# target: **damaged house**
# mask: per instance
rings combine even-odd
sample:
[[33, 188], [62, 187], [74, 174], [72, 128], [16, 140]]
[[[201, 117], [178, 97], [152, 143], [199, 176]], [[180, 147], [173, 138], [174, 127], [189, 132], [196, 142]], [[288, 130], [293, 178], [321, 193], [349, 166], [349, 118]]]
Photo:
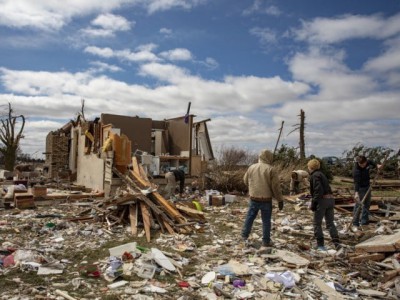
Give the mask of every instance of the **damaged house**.
[[131, 163], [132, 156], [136, 156], [143, 166], [148, 175], [156, 177], [164, 175], [168, 170], [177, 168], [182, 166], [188, 176], [200, 176], [205, 170], [208, 162], [214, 158], [207, 127], [207, 123], [210, 119], [194, 122], [194, 115], [190, 115], [159, 121], [148, 118], [126, 116], [110, 114], [101, 114], [100, 118], [88, 121], [78, 117], [76, 122], [71, 121], [56, 131], [50, 132], [46, 138], [46, 158], [44, 170], [47, 178], [56, 179], [68, 178], [78, 184], [97, 191], [103, 191], [108, 196], [113, 189], [122, 183], [117, 178], [113, 178], [112, 168], [115, 167], [124, 172]]

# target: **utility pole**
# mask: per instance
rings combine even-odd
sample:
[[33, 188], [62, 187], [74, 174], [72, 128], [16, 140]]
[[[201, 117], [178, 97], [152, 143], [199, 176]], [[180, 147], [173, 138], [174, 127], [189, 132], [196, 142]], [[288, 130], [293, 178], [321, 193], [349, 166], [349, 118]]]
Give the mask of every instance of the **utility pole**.
[[304, 136], [305, 122], [305, 114], [303, 110], [301, 108], [300, 115], [300, 125], [299, 129], [300, 133], [300, 138], [299, 142], [300, 150], [300, 159], [305, 159], [305, 140]]
[[288, 133], [288, 135], [297, 130], [299, 130], [300, 134], [299, 143], [299, 152], [300, 159], [304, 159], [306, 158], [305, 153], [305, 134], [304, 136], [305, 128], [305, 114], [303, 110], [301, 108], [299, 118], [300, 116], [300, 124], [296, 124], [292, 126], [297, 126], [299, 127], [295, 127], [292, 131]]

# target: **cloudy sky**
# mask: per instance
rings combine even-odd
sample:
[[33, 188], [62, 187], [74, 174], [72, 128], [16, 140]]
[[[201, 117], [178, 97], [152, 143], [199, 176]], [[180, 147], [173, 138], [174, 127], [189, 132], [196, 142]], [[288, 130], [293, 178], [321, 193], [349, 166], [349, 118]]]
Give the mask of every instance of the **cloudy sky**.
[[306, 155], [340, 155], [360, 142], [369, 147], [382, 146], [398, 149], [400, 144], [400, 2], [396, 0], [339, 0], [335, 1], [305, 0], [95, 0], [34, 1], [30, 0], [0, 0], [0, 108], [4, 111], [10, 101], [16, 113], [26, 115], [27, 121], [22, 150], [36, 157], [45, 151], [45, 137], [48, 132], [59, 128], [69, 120], [74, 119], [81, 108], [81, 101], [85, 98], [85, 116], [90, 119], [99, 116], [102, 112], [162, 119], [184, 115], [189, 101], [197, 120], [210, 118], [209, 128], [214, 150], [232, 146], [257, 151], [263, 148], [274, 148], [282, 121], [284, 125], [281, 142], [290, 146], [298, 146], [298, 131], [288, 134], [297, 127], [301, 108], [306, 112]]

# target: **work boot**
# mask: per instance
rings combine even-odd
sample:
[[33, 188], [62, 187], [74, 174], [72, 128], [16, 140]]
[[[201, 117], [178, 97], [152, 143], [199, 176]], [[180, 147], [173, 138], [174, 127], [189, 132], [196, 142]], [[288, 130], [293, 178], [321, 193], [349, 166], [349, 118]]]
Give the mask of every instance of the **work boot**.
[[263, 242], [262, 244], [262, 247], [274, 247], [274, 243], [271, 241], [267, 242]]
[[339, 238], [336, 238], [332, 239], [332, 241], [336, 250], [338, 250], [342, 247], [341, 246]]

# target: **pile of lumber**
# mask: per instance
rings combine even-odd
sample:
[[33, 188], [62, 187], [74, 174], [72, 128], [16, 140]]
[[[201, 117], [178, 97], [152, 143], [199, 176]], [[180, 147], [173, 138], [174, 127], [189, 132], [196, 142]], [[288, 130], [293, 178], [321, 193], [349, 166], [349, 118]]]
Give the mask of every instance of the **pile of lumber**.
[[96, 211], [96, 221], [107, 222], [108, 227], [123, 224], [129, 222], [131, 227], [131, 234], [137, 237], [139, 224], [143, 224], [144, 229], [147, 241], [151, 241], [151, 231], [158, 228], [163, 233], [167, 232], [171, 234], [180, 233], [193, 233], [199, 225], [204, 224], [206, 220], [203, 212], [196, 209], [194, 205], [189, 201], [184, 201], [176, 205], [159, 194], [152, 183], [148, 179], [141, 165], [137, 163], [136, 159], [134, 156], [132, 160], [133, 166], [133, 170], [126, 169], [125, 173], [113, 167], [113, 173], [120, 178], [125, 183], [127, 188], [123, 196], [115, 197], [98, 201], [91, 206], [91, 208], [82, 213], [80, 217], [70, 219], [70, 221], [80, 221], [93, 219], [93, 215], [87, 215], [89, 212]]
[[400, 249], [400, 231], [397, 230], [388, 235], [377, 235], [367, 240], [356, 245], [355, 248], [356, 252], [354, 256], [349, 259], [351, 263], [355, 264], [360, 263], [361, 265], [357, 268], [363, 278], [370, 280], [377, 279], [389, 287], [394, 285], [394, 281], [400, 274], [400, 257], [399, 253]]

